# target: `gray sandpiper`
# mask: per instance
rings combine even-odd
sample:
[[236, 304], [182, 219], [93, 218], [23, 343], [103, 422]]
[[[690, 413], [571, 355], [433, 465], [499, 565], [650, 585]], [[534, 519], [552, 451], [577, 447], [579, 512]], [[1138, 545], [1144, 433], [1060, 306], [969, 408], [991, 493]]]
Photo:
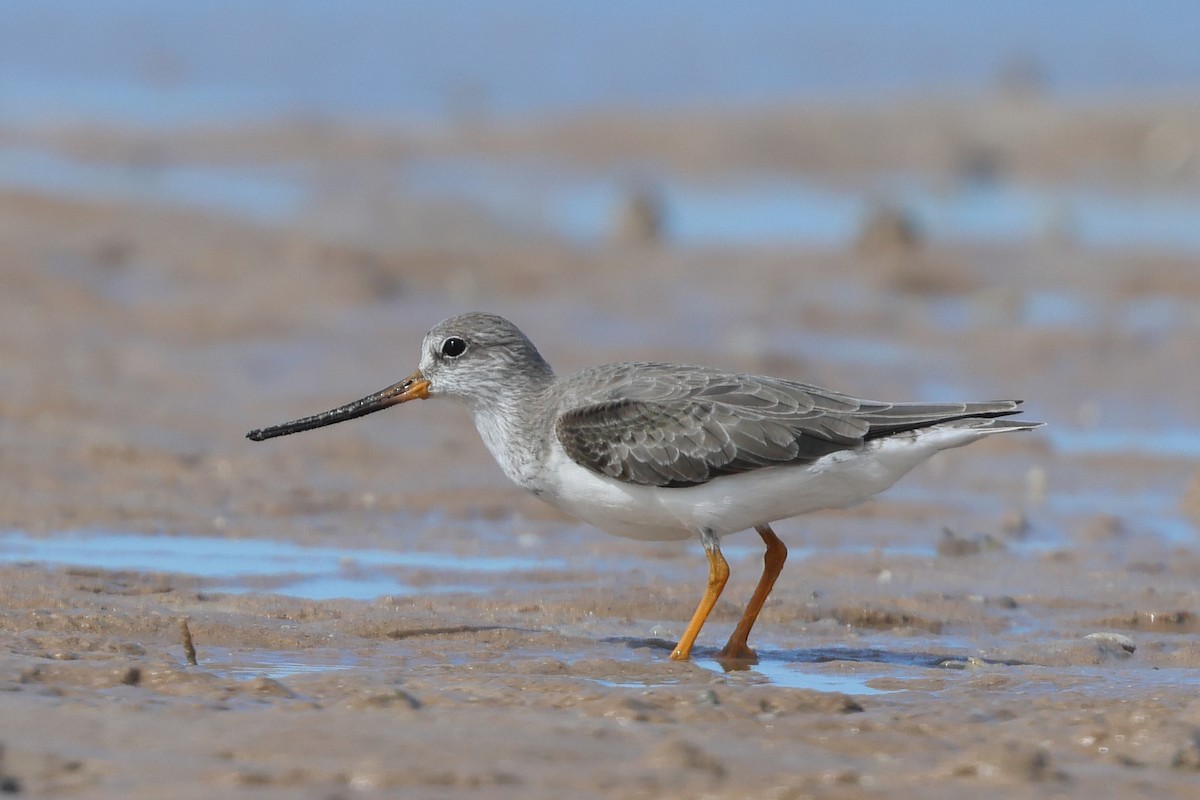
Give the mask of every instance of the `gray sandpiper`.
[[670, 657], [685, 660], [730, 575], [719, 542], [727, 534], [753, 528], [765, 541], [764, 570], [742, 617], [718, 658], [755, 661], [747, 637], [786, 560], [787, 550], [770, 523], [813, 511], [850, 506], [886, 489], [921, 462], [940, 451], [968, 444], [993, 434], [1039, 428], [1042, 423], [1002, 419], [1021, 412], [1016, 400], [950, 403], [896, 403], [865, 400], [794, 381], [701, 367], [648, 362], [620, 362], [558, 377], [531, 342], [511, 321], [489, 313], [466, 313], [439, 323], [423, 339], [418, 370], [401, 382], [359, 400], [321, 414], [247, 433], [249, 439], [259, 441], [348, 420], [414, 399], [446, 397], [465, 402], [488, 449], [510, 480], [557, 508], [612, 534], [644, 540], [700, 539], [709, 561], [709, 579], [702, 600]]

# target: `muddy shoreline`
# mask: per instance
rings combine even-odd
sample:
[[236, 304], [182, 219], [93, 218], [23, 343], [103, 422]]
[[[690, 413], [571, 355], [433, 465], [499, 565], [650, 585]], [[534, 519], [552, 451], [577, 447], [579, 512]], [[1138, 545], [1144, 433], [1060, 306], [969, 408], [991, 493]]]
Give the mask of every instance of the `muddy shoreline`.
[[[858, 246], [692, 246], [619, 237], [583, 246], [555, 233], [512, 225], [477, 205], [402, 193], [383, 206], [350, 190], [364, 163], [430, 147], [374, 131], [190, 131], [139, 135], [79, 129], [39, 138], [39, 145], [81, 160], [119, 161], [150, 148], [168, 162], [267, 165], [285, 155], [320, 166], [332, 186], [318, 207], [267, 224], [234, 212], [23, 187], [0, 189], [0, 450], [0, 710], [0, 785], [26, 796], [148, 797], [535, 797], [1192, 797], [1200, 780], [1198, 473], [1200, 450], [1193, 419], [1200, 345], [1200, 252], [1096, 247], [1066, 238], [1002, 244], [882, 235]], [[460, 409], [426, 402], [277, 443], [249, 444], [244, 431], [350, 401], [409, 374], [422, 333], [441, 318], [474, 307], [500, 312], [523, 326], [559, 370], [628, 357], [700, 362], [795, 377], [859, 395], [901, 399], [1019, 396], [1047, 429], [942, 454], [866, 505], [779, 524], [793, 555], [755, 630], [761, 664], [727, 673], [713, 659], [756, 581], [761, 555], [751, 534], [727, 540], [733, 576], [688, 665], [666, 659], [702, 590], [706, 567], [698, 545], [629, 543], [568, 520], [507, 484]], [[446, 136], [438, 147], [485, 161], [546, 152], [580, 167], [643, 158], [695, 176], [752, 166], [862, 175], [893, 166], [951, 175], [980, 140], [962, 121], [1004, 120], [1046, 136], [1016, 137], [994, 151], [999, 180], [1070, 180], [1105, 163], [1107, 181], [1155, 182], [1143, 143], [1166, 115], [1189, 138], [1191, 113], [1023, 108], [1007, 103], [926, 113], [917, 107], [766, 114], [777, 145], [744, 157], [748, 132], [729, 121], [607, 119]], [[872, 149], [889, 130], [911, 128], [907, 151]], [[1195, 182], [1195, 158], [1169, 176], [1176, 191]], [[187, 618], [199, 662], [188, 666], [179, 626]], [[383, 207], [372, 229], [332, 226]], [[1094, 147], [1071, 149], [1081, 130], [1095, 130]]]

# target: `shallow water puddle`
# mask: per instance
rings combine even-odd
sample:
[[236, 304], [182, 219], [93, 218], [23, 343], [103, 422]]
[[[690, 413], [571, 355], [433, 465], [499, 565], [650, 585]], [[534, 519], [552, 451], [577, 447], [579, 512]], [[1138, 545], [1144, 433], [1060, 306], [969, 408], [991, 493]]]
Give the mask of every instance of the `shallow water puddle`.
[[294, 217], [302, 208], [307, 196], [299, 171], [280, 168], [215, 167], [207, 165], [139, 164], [80, 160], [50, 150], [13, 146], [0, 148], [0, 186], [28, 188], [99, 199], [124, 199], [152, 203], [165, 203], [230, 214], [264, 223], [276, 223]]
[[[797, 664], [764, 662], [744, 671], [736, 671], [731, 673], [738, 676], [750, 676], [749, 680], [738, 681], [740, 685], [767, 684], [788, 688], [808, 689], [820, 692], [854, 695], [872, 695], [896, 692], [900, 689], [876, 689], [867, 685], [867, 681], [884, 676], [872, 676], [866, 679], [847, 675], [825, 674], [802, 671]], [[655, 683], [632, 681], [614, 681], [594, 679], [596, 683], [609, 687], [620, 688], [651, 688], [655, 686], [667, 686], [678, 685], [678, 681]], [[723, 675], [730, 674], [719, 662], [713, 659], [694, 658], [692, 663], [707, 670]]]
[[[812, 664], [801, 662], [787, 662], [765, 659], [752, 666], [742, 674], [762, 676], [769, 684], [790, 688], [808, 689], [823, 692], [833, 692], [852, 695], [873, 695], [900, 691], [895, 689], [883, 690], [870, 687], [867, 682], [880, 676], [862, 677], [858, 676], [806, 670]], [[729, 674], [725, 667], [714, 659], [697, 658], [693, 660], [697, 666], [721, 674]]]
[[[1119, 191], [1081, 185], [1063, 187], [970, 183], [953, 190], [907, 175], [882, 175], [866, 186], [830, 187], [802, 179], [782, 180], [773, 176], [734, 173], [717, 182], [699, 182], [668, 173], [640, 170], [633, 174], [599, 175], [558, 164], [435, 159], [377, 164], [376, 174], [391, 176], [395, 192], [434, 201], [448, 200], [481, 208], [503, 222], [525, 229], [545, 229], [579, 242], [604, 241], [634, 186], [647, 186], [665, 209], [669, 238], [685, 246], [731, 245], [769, 241], [805, 242], [836, 248], [852, 242], [881, 196], [890, 198], [935, 239], [954, 241], [1033, 241], [1061, 233], [1088, 246], [1106, 248], [1146, 245], [1191, 253], [1200, 248], [1200, 215], [1194, 194], [1175, 191]], [[98, 197], [157, 202], [233, 214], [267, 223], [295, 221], [317, 202], [329, 168], [305, 163], [252, 168], [173, 163], [132, 164], [80, 160], [52, 150], [21, 146], [0, 147], [0, 185]]]
[[1090, 247], [1114, 247], [1148, 244], [1161, 248], [1191, 251], [1200, 246], [1195, 197], [1187, 192], [1117, 190], [1080, 184], [1061, 187], [974, 181], [951, 189], [908, 174], [881, 174], [867, 185], [835, 187], [805, 180], [750, 173], [727, 173], [721, 180], [703, 182], [652, 169], [602, 176], [558, 164], [430, 159], [408, 164], [403, 172], [405, 188], [418, 194], [470, 202], [520, 226], [549, 228], [578, 242], [603, 241], [633, 188], [644, 188], [664, 209], [668, 236], [677, 243], [693, 246], [728, 245], [767, 241], [802, 241], [833, 248], [851, 243], [882, 196], [905, 211], [933, 238], [950, 241], [1034, 241], [1055, 235], [1067, 235]]
[[200, 659], [201, 668], [216, 675], [237, 680], [250, 680], [263, 677], [279, 680], [300, 675], [352, 670], [366, 666], [360, 659], [342, 651], [327, 649], [300, 651], [252, 650], [244, 651], [221, 648], [202, 648]]
[[[469, 580], [471, 573], [524, 572], [562, 567], [560, 560], [499, 556], [467, 556], [457, 554], [307, 546], [277, 540], [108, 533], [77, 533], [37, 538], [17, 531], [0, 535], [0, 563], [32, 563], [116, 570], [178, 573], [222, 582], [213, 591], [232, 592], [264, 591], [309, 599], [369, 599], [388, 594], [483, 591], [487, 587]], [[416, 587], [401, 580], [404, 570], [447, 572], [467, 578]]]

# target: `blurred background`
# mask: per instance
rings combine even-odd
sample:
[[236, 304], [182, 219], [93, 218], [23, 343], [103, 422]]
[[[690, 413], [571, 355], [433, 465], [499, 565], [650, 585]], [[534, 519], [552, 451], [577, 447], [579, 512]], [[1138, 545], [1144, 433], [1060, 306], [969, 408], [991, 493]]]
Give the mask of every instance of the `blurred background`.
[[[0, 0], [0, 687], [12, 736], [1, 743], [0, 791], [158, 797], [165, 782], [181, 797], [384, 794], [422, 786], [432, 796], [865, 796], [882, 786], [917, 797], [1044, 795], [1192, 797], [1200, 750], [1200, 547], [1200, 45], [1200, 3], [1189, 1], [832, 2], [245, 0]], [[252, 444], [245, 431], [328, 409], [381, 389], [413, 371], [422, 335], [444, 317], [478, 308], [509, 316], [560, 371], [621, 359], [673, 360], [769, 373], [885, 401], [1025, 398], [1025, 416], [1047, 426], [937, 455], [867, 504], [776, 523], [792, 554], [753, 634], [764, 663], [728, 676], [712, 657], [761, 571], [762, 541], [744, 533], [722, 543], [733, 575], [689, 666], [666, 662], [707, 574], [699, 544], [618, 540], [567, 518], [506, 482], [461, 407], [423, 402], [293, 437]]]
[[398, 244], [421, 237], [444, 245], [444, 232], [406, 229], [413, 219], [388, 204], [458, 205], [511, 232], [555, 234], [571, 245], [592, 245], [613, 236], [661, 238], [682, 247], [787, 243], [844, 249], [883, 203], [935, 240], [1010, 243], [1059, 237], [1094, 246], [1193, 250], [1200, 246], [1196, 213], [1195, 90], [1200, 80], [1200, 56], [1190, 42], [1200, 11], [1186, 2], [1010, 3], [994, 9], [920, 0], [897, 10], [889, 3], [718, 3], [452, 2], [445, 3], [211, 2], [177, 5], [119, 0], [115, 2], [1, 3], [0, 180], [4, 186], [103, 199], [127, 199], [221, 212], [262, 224], [316, 223], [324, 233]]
[[311, 537], [335, 527], [320, 514], [358, 508], [367, 528], [393, 524], [377, 507], [478, 511], [489, 504], [539, 514], [507, 488], [460, 413], [424, 407], [263, 446], [243, 442], [244, 430], [332, 406], [387, 385], [412, 370], [423, 331], [450, 314], [481, 307], [511, 316], [561, 369], [621, 358], [677, 359], [787, 375], [864, 396], [923, 400], [1020, 395], [1048, 429], [964, 469], [964, 508], [1018, 531], [1033, 517], [1045, 540], [1132, 527], [1171, 542], [1191, 541], [1200, 495], [1195, 405], [1200, 345], [1200, 6], [1190, 2], [830, 3], [550, 2], [246, 0], [168, 4], [130, 0], [34, 4], [0, 0], [0, 325], [5, 527], [14, 530], [112, 529], [278, 535], [283, 519]]
[[342, 4], [315, 0], [214, 1], [172, 7], [152, 2], [67, 0], [50, 8], [6, 0], [3, 58], [5, 112], [16, 122], [61, 121], [150, 125], [233, 123], [289, 118], [436, 124], [568, 115], [597, 110], [655, 110], [840, 100], [879, 100], [916, 91], [970, 95], [1045, 91], [1073, 100], [1140, 93], [1156, 96], [1193, 88], [1200, 75], [1200, 57], [1190, 45], [1199, 13], [1191, 3], [1157, 0], [1135, 7], [1110, 0], [1045, 4], [1021, 0], [998, 7], [966, 7], [943, 0], [915, 0], [899, 10], [889, 2], [761, 2], [747, 8], [731, 2], [609, 2], [516, 0], [503, 6], [472, 0], [427, 4], [356, 0]]

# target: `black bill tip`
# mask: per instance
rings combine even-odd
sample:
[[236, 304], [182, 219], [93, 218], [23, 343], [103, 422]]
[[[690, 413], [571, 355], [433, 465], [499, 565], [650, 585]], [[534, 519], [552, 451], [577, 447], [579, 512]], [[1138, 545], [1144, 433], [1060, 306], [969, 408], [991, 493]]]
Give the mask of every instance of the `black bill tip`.
[[253, 441], [259, 441], [309, 430], [367, 415], [388, 407], [414, 399], [423, 399], [428, 397], [429, 381], [417, 372], [400, 382], [361, 399], [329, 411], [276, 425], [249, 431], [245, 437]]

